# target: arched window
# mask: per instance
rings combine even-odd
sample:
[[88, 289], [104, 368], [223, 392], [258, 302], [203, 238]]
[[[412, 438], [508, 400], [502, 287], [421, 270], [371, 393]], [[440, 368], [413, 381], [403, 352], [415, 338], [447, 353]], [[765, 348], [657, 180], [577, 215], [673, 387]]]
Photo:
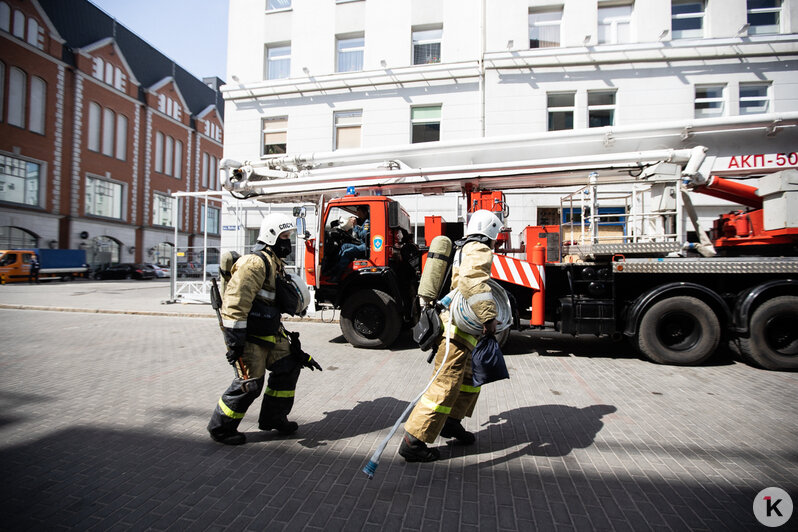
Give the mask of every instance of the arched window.
[[12, 32], [14, 36], [24, 40], [25, 26], [25, 17], [23, 13], [18, 10], [14, 10], [14, 18]]
[[101, 108], [96, 102], [90, 102], [88, 110], [88, 134], [87, 139], [88, 145], [88, 149], [92, 151], [99, 152], [100, 148], [100, 134]]
[[115, 126], [115, 113], [110, 109], [107, 108], [103, 110], [102, 144], [102, 154], [109, 156], [113, 156], [114, 152], [114, 146], [113, 142]]
[[31, 78], [29, 124], [29, 129], [36, 133], [45, 134], [46, 100], [46, 82], [42, 79], [35, 76]]
[[11, 11], [9, 6], [5, 1], [0, 1], [0, 30], [10, 32], [11, 20]]
[[10, 68], [9, 83], [8, 120], [9, 124], [21, 127], [25, 127], [25, 111], [26, 95], [27, 75], [21, 70], [15, 67]]
[[[4, 121], [4, 112], [5, 80], [5, 64], [0, 61], [0, 122]], [[0, 7], [2, 7], [1, 3]]]
[[11, 226], [0, 226], [0, 248], [5, 249], [28, 249], [40, 247], [38, 244], [39, 238], [35, 233], [19, 227]]
[[127, 136], [127, 128], [128, 120], [123, 114], [117, 115], [116, 132], [116, 158], [123, 161], [126, 160]]
[[172, 243], [166, 242], [161, 242], [153, 248], [152, 262], [165, 267], [171, 267], [173, 251], [174, 247]]
[[43, 48], [43, 45], [39, 41], [39, 34], [40, 28], [38, 23], [34, 18], [29, 18], [27, 25], [27, 42], [33, 46], [37, 48]]
[[86, 249], [87, 255], [87, 262], [91, 265], [92, 269], [96, 269], [100, 267], [118, 263], [120, 262], [121, 242], [111, 237], [105, 236], [99, 236], [92, 239], [89, 245]]

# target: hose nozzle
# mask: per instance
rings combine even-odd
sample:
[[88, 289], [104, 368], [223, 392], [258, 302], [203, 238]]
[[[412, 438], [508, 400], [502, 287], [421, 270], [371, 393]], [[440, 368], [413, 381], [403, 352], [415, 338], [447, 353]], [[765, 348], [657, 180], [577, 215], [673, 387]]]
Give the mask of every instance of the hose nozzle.
[[368, 477], [369, 479], [373, 479], [378, 463], [373, 461], [374, 460], [370, 460], [362, 470]]

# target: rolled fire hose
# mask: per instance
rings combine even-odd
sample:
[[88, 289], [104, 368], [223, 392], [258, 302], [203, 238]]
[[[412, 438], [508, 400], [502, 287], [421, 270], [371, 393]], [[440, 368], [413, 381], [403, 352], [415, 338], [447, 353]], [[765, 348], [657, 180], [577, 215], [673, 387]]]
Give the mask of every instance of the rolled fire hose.
[[[455, 290], [444, 298], [441, 302], [446, 307], [449, 299], [451, 302], [449, 316], [446, 328], [450, 328], [453, 320], [458, 328], [472, 335], [482, 335], [482, 326], [461, 294]], [[445, 334], [446, 349], [444, 357], [437, 371], [424, 388], [408, 406], [397, 420], [388, 434], [379, 445], [370, 460], [362, 470], [371, 480], [379, 463], [379, 459], [388, 443], [411, 410], [418, 402], [440, 373], [444, 366], [448, 357], [450, 345], [450, 336]], [[491, 289], [490, 295], [496, 303], [497, 309], [497, 323], [496, 332], [503, 331], [511, 325], [512, 313], [509, 299], [504, 289], [495, 281], [489, 279], [488, 284]]]

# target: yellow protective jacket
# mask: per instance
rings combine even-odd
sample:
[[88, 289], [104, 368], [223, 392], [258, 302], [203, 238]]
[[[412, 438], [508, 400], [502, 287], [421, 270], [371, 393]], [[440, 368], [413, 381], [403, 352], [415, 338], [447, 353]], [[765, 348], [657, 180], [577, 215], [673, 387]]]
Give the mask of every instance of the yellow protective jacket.
[[497, 307], [491, 296], [491, 290], [487, 283], [490, 277], [493, 254], [491, 249], [485, 244], [473, 241], [465, 244], [461, 250], [455, 251], [452, 274], [452, 289], [459, 290], [480, 322], [484, 323], [497, 317]]
[[[282, 260], [275, 256], [271, 251], [262, 250], [241, 256], [232, 267], [230, 280], [227, 284], [223, 295], [221, 313], [224, 327], [236, 329], [246, 329], [247, 319], [255, 299], [260, 299], [270, 305], [275, 305], [276, 276], [278, 272], [282, 273], [283, 269]], [[263, 260], [255, 254], [261, 254], [269, 265], [268, 272]]]

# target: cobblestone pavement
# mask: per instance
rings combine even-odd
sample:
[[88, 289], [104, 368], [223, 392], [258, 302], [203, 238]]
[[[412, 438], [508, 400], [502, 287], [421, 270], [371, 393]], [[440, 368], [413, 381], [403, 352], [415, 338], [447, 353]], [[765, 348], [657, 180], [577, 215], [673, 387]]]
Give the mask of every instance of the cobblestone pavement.
[[[361, 471], [383, 437], [431, 375], [424, 355], [406, 339], [390, 350], [358, 350], [345, 343], [336, 324], [300, 321], [287, 326], [302, 333], [303, 345], [325, 367], [323, 372], [302, 371], [292, 418], [301, 425], [298, 433], [289, 437], [257, 431], [255, 405], [241, 426], [250, 441], [242, 447], [226, 447], [210, 441], [205, 428], [216, 400], [232, 379], [216, 321], [209, 313], [201, 318], [30, 310], [0, 307], [0, 462], [3, 472], [0, 490], [0, 520], [3, 530], [75, 529], [192, 530], [749, 530], [762, 529], [751, 512], [755, 495], [769, 485], [784, 488], [798, 505], [798, 373], [762, 371], [740, 363], [718, 360], [708, 366], [685, 368], [657, 365], [638, 359], [622, 343], [514, 334], [506, 354], [511, 379], [485, 386], [473, 417], [464, 424], [478, 439], [470, 448], [438, 440], [443, 459], [432, 464], [407, 464], [396, 454], [400, 437], [392, 438], [371, 481]], [[73, 290], [89, 290], [93, 283], [76, 283], [66, 288], [15, 287], [52, 307], [76, 306]], [[107, 292], [143, 286], [130, 281], [99, 288], [81, 303], [88, 309], [101, 309]], [[15, 299], [0, 286], [0, 303], [16, 304]], [[798, 530], [796, 515], [781, 530]]]

